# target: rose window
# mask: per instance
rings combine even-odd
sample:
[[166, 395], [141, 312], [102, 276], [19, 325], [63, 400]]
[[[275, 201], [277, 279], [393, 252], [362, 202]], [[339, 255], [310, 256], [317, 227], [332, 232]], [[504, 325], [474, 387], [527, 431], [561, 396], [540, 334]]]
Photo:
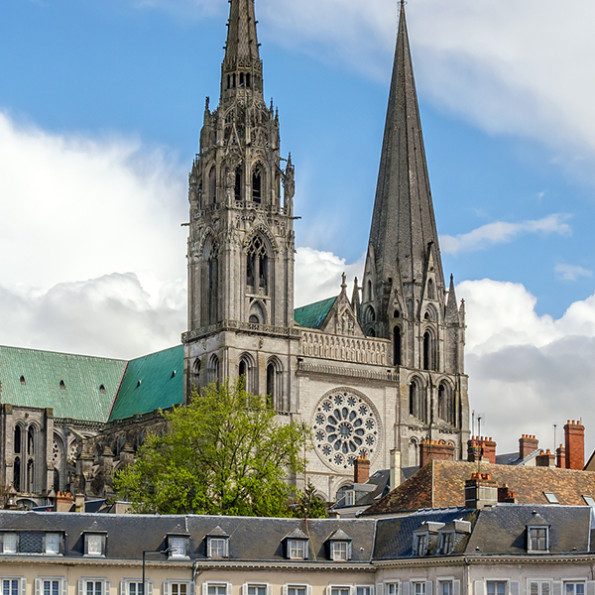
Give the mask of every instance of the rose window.
[[364, 398], [347, 391], [337, 391], [336, 393], [328, 395], [319, 403], [314, 414], [313, 425], [313, 437], [317, 453], [327, 465], [344, 469], [349, 468], [358, 456], [366, 456], [370, 458], [376, 451], [379, 441], [379, 426], [373, 408]]

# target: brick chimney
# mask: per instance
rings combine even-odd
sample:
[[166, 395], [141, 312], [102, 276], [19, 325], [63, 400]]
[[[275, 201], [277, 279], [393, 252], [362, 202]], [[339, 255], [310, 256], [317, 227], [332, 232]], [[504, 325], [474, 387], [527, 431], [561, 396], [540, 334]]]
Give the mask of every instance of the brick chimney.
[[523, 434], [519, 440], [519, 458], [524, 459], [538, 449], [539, 442], [535, 435]]
[[556, 467], [561, 468], [566, 468], [566, 452], [564, 446], [561, 444], [556, 450]]
[[564, 427], [565, 439], [566, 461], [566, 468], [571, 469], [582, 470], [584, 467], [584, 427], [579, 421], [569, 420]]
[[420, 459], [420, 467], [424, 466], [432, 460], [440, 460], [453, 461], [455, 458], [455, 446], [443, 440], [436, 441], [432, 440], [422, 440], [421, 444]]
[[364, 456], [358, 456], [354, 462], [354, 483], [363, 484], [367, 482], [369, 478], [370, 468], [370, 461]]
[[510, 490], [507, 485], [502, 485], [504, 486], [498, 487], [498, 503], [516, 503], [516, 497], [515, 493]]
[[465, 506], [469, 509], [480, 509], [486, 506], [494, 505], [498, 503], [498, 487], [496, 482], [492, 480], [490, 474], [473, 473], [470, 479], [465, 481]]
[[542, 450], [541, 454], [537, 455], [536, 460], [536, 466], [541, 467], [556, 467], [556, 458], [554, 454], [548, 449], [548, 450], [544, 452]]
[[475, 462], [480, 461], [496, 464], [496, 442], [491, 437], [489, 438], [476, 436], [468, 440], [468, 462]]
[[74, 497], [68, 492], [62, 492], [58, 491], [56, 495], [55, 502], [55, 512], [70, 512], [73, 506], [74, 502]]

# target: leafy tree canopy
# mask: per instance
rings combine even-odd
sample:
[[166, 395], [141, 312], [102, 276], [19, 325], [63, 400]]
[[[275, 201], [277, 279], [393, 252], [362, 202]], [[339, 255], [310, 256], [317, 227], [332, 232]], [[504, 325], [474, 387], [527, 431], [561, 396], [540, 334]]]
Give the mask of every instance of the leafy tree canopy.
[[326, 503], [321, 498], [317, 496], [315, 487], [309, 482], [303, 491], [299, 491], [297, 497], [295, 506], [293, 508], [293, 516], [299, 518], [328, 518], [328, 511]]
[[258, 516], [288, 516], [287, 503], [292, 493], [286, 480], [287, 476], [303, 470], [301, 455], [306, 439], [304, 428], [294, 423], [277, 424], [265, 397], [251, 395], [245, 391], [243, 381], [235, 383], [226, 382], [219, 386], [211, 385], [198, 394], [194, 394], [187, 406], [181, 406], [163, 414], [168, 423], [165, 435], [150, 435], [139, 450], [136, 462], [119, 473], [114, 481], [119, 497], [130, 501], [134, 512], [142, 513], [181, 514], [193, 513], [200, 514]]

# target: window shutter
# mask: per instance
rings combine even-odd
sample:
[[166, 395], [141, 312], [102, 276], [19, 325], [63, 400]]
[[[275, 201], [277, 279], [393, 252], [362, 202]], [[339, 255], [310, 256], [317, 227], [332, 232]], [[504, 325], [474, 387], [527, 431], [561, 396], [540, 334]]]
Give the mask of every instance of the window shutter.
[[312, 595], [312, 589], [311, 585], [307, 585], [306, 590], [306, 594], [308, 595]]
[[478, 581], [474, 581], [474, 583], [475, 595], [484, 595], [485, 591], [485, 587], [484, 582], [483, 580], [476, 580]]
[[[169, 581], [164, 581], [163, 586], [163, 595], [170, 595], [171, 591], [171, 587]], [[207, 591], [205, 589], [205, 595], [206, 595]], [[206, 588], [206, 584], [205, 582], [205, 586]]]
[[376, 583], [376, 595], [383, 595], [383, 584], [381, 583]]
[[189, 588], [189, 593], [193, 595], [196, 595], [195, 586], [195, 581], [190, 581]]
[[282, 595], [288, 595], [288, 588], [287, 584], [284, 584], [282, 588]]
[[232, 593], [232, 584], [229, 582], [227, 582], [226, 585], [226, 595], [231, 595]]
[[104, 591], [105, 595], [109, 595], [110, 593], [110, 582], [109, 580], [105, 580], [104, 585]]
[[426, 591], [426, 595], [432, 595], [432, 589], [433, 583], [430, 581], [426, 581], [425, 586]]
[[453, 583], [453, 595], [460, 595], [461, 591], [460, 584], [460, 580], [454, 580]]
[[35, 581], [35, 595], [41, 595], [42, 591], [42, 579], [38, 578], [36, 578]]
[[67, 580], [63, 578], [64, 579], [60, 579], [61, 585], [60, 583], [61, 595], [67, 595], [67, 589], [68, 585]]
[[[120, 595], [127, 595], [127, 591], [126, 587], [127, 583], [125, 580], [121, 580], [123, 581], [120, 581]], [[142, 585], [142, 580], [141, 583]]]
[[[146, 595], [152, 595], [153, 593], [153, 586], [152, 581], [146, 581], [146, 589], [147, 593]], [[143, 587], [143, 591], [144, 589], [145, 587]], [[145, 595], [144, 593], [142, 594]]]
[[25, 578], [21, 578], [20, 581], [20, 591], [21, 595], [26, 595], [26, 580]]
[[[208, 583], [206, 582], [205, 581], [202, 585], [202, 595], [208, 595]], [[166, 595], [165, 592], [164, 595]]]
[[560, 581], [554, 581], [552, 584], [552, 591], [553, 595], [562, 595], [562, 582]]
[[[266, 585], [266, 594], [268, 595], [272, 595], [271, 592], [271, 586], [268, 582]], [[591, 595], [590, 593], [589, 595]]]
[[402, 583], [401, 584], [401, 595], [410, 595], [410, 583], [406, 581]]
[[519, 581], [510, 581], [509, 585], [509, 589], [510, 595], [520, 595], [520, 585]]
[[595, 595], [595, 581], [587, 581], [587, 587], [586, 591], [587, 595]]
[[78, 584], [78, 594], [80, 595], [84, 595], [84, 586], [85, 582], [83, 579], [79, 579]]

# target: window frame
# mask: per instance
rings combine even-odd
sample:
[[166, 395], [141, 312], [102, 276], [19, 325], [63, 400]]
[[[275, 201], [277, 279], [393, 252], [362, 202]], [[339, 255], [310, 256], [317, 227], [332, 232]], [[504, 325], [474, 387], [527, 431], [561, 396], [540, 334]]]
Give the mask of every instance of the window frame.
[[304, 589], [304, 595], [311, 595], [312, 591], [312, 587], [308, 584], [298, 583], [287, 583], [282, 586], [282, 595], [290, 595], [290, 589]]
[[587, 579], [569, 579], [565, 580], [562, 580], [562, 595], [566, 595], [566, 591], [567, 585], [572, 584], [574, 587], [572, 595], [579, 595], [576, 591], [576, 586], [580, 585], [583, 587], [581, 595], [586, 595], [587, 589], [586, 590], [587, 583]]
[[[250, 595], [250, 589], [255, 589], [256, 591], [251, 595], [270, 595], [271, 591], [271, 585], [266, 582], [244, 582], [242, 589], [242, 595]], [[259, 593], [257, 589], [264, 588], [264, 593]]]
[[[105, 533], [93, 532], [84, 532], [84, 556], [89, 557], [105, 557], [106, 554], [107, 536]], [[90, 547], [92, 543], [96, 538], [99, 545], [99, 552], [91, 551]]]
[[[178, 586], [183, 584], [187, 586], [186, 593], [185, 595], [194, 595], [194, 581], [186, 579], [168, 579], [163, 582], [162, 591], [162, 595], [172, 595], [172, 585], [178, 585]], [[180, 595], [178, 592], [176, 595]]]
[[[527, 553], [549, 553], [549, 527], [545, 525], [541, 525], [537, 526], [528, 525], [526, 529], [527, 549]], [[538, 547], [536, 548], [533, 547], [533, 539], [534, 541], [533, 532], [545, 531], [545, 535], [542, 537], [535, 537], [539, 543], [543, 538], [545, 541], [545, 547], [543, 548]]]
[[[120, 595], [131, 595], [130, 590], [130, 585], [133, 584], [143, 587], [143, 591], [142, 595], [148, 595], [152, 595], [153, 591], [153, 585], [152, 581], [145, 577], [145, 585], [143, 585], [142, 578], [125, 578], [120, 581]], [[139, 595], [137, 588], [135, 595]], [[144, 592], [144, 588], [146, 585], [146, 594]]]
[[[168, 535], [168, 547], [170, 551], [168, 553], [168, 560], [185, 560], [189, 558], [189, 537], [182, 535]], [[180, 548], [175, 544], [181, 545], [184, 553], [179, 553]]]
[[[78, 582], [78, 595], [87, 595], [87, 584], [91, 582], [101, 584], [101, 591], [100, 595], [109, 595], [110, 584], [109, 580], [103, 577], [81, 577]], [[93, 595], [97, 595], [94, 592]]]
[[[221, 536], [207, 536], [207, 557], [210, 558], [221, 559], [229, 557], [229, 538]], [[223, 553], [220, 555], [213, 552], [214, 546], [218, 546], [222, 545]]]
[[[18, 533], [14, 532], [4, 532], [2, 535], [2, 554], [14, 554], [18, 553], [19, 549], [19, 544]], [[7, 550], [7, 538], [14, 539], [14, 547]]]
[[[397, 580], [398, 581], [383, 581], [383, 591], [384, 595], [400, 595], [401, 591], [401, 581]], [[391, 593], [391, 587], [395, 586], [395, 592]]]
[[535, 578], [527, 578], [527, 584], [526, 591], [527, 595], [531, 595], [531, 584], [538, 584], [538, 591], [537, 595], [543, 595], [543, 585], [547, 583], [548, 587], [549, 593], [544, 595], [553, 595], [553, 582], [551, 579]]
[[414, 556], [419, 557], [423, 557], [428, 554], [429, 542], [429, 534], [427, 531], [414, 534], [414, 539], [413, 548]]
[[[510, 593], [510, 581], [507, 579], [493, 578], [485, 579], [484, 585], [485, 591], [485, 595], [490, 595], [488, 588], [488, 584], [492, 583], [496, 585], [496, 589], [492, 595], [509, 595]], [[504, 593], [500, 594], [498, 593], [497, 584], [504, 584]]]
[[367, 593], [365, 595], [375, 595], [375, 592], [374, 585], [359, 584], [355, 584], [353, 588], [353, 595], [363, 595], [365, 594], [357, 592], [360, 590], [367, 590]]
[[[287, 559], [294, 560], [304, 560], [308, 559], [309, 555], [309, 544], [308, 539], [287, 538], [287, 545], [286, 543], [287, 551]], [[291, 548], [301, 549], [302, 552], [296, 554], [295, 549], [293, 552]]]
[[[337, 584], [332, 584], [327, 586], [327, 595], [353, 595], [353, 585]], [[341, 593], [341, 591], [344, 591], [347, 590], [347, 593]]]
[[[427, 595], [427, 581], [424, 579], [410, 579], [410, 591], [411, 595]], [[420, 587], [419, 592], [417, 591], [417, 587]]]
[[450, 593], [446, 595], [454, 595], [454, 581], [455, 581], [454, 577], [443, 577], [436, 579], [436, 595], [445, 595], [442, 591], [442, 586], [447, 584], [450, 585]]
[[[18, 595], [25, 595], [26, 591], [26, 579], [21, 576], [0, 576], [0, 592], [4, 593], [3, 585], [4, 581], [17, 581], [17, 591]], [[11, 590], [11, 595], [14, 595]]]
[[[46, 532], [44, 536], [43, 546], [44, 550], [43, 554], [50, 555], [62, 555], [62, 533], [58, 532]], [[57, 547], [56, 551], [49, 551], [48, 547], [49, 547], [49, 537], [55, 537], [57, 541]]]
[[223, 581], [210, 581], [202, 583], [202, 595], [209, 595], [209, 586], [220, 587], [225, 587], [225, 595], [230, 595], [231, 591], [231, 583]]
[[[332, 540], [330, 544], [330, 555], [331, 561], [338, 562], [347, 562], [351, 560], [351, 541], [345, 540]], [[344, 556], [342, 551], [344, 547], [345, 558]]]
[[[440, 554], [447, 555], [452, 553], [454, 549], [455, 541], [455, 531], [441, 531], [439, 534], [439, 550]], [[445, 545], [448, 545], [448, 548], [445, 548]]]
[[60, 595], [67, 595], [67, 590], [68, 584], [66, 578], [62, 576], [40, 576], [35, 578], [35, 595], [44, 595], [44, 583], [51, 581], [51, 582], [58, 581], [59, 583], [59, 591]]

